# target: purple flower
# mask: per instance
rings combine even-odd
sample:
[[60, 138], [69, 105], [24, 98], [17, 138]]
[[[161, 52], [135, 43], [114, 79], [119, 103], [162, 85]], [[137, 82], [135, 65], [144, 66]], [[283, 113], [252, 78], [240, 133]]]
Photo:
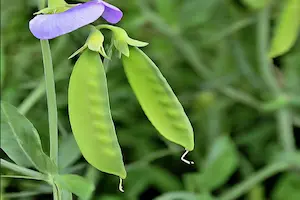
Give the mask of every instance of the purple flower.
[[52, 14], [37, 15], [29, 22], [29, 26], [30, 30], [35, 37], [39, 39], [52, 39], [59, 36], [69, 33], [75, 30], [91, 23], [97, 20], [101, 16], [110, 23], [114, 24], [120, 21], [123, 15], [122, 11], [116, 7], [101, 0], [92, 0], [94, 1], [87, 2], [71, 8], [64, 12]]

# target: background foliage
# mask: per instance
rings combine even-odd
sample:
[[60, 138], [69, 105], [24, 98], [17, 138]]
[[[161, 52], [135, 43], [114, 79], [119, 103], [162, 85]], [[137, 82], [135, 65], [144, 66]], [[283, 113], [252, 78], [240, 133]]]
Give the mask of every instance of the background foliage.
[[[240, 0], [145, 0], [123, 1], [115, 0], [109, 2], [121, 8], [125, 15], [120, 25], [134, 38], [151, 43], [144, 50], [157, 64], [183, 105], [193, 125], [195, 132], [195, 149], [188, 157], [196, 162], [194, 166], [188, 166], [180, 161], [182, 149], [158, 136], [155, 130], [143, 113], [126, 79], [120, 60], [115, 59], [110, 63], [107, 75], [112, 113], [129, 176], [124, 183], [125, 194], [117, 192], [118, 178], [100, 172], [88, 165], [82, 157], [71, 133], [67, 111], [67, 91], [70, 74], [76, 58], [71, 60], [67, 59], [73, 52], [84, 44], [88, 31], [84, 28], [51, 41], [51, 46], [55, 72], [59, 118], [60, 147], [59, 152], [59, 163], [63, 172], [82, 174], [92, 180], [97, 186], [92, 198], [97, 200], [144, 199], [170, 200], [175, 199], [237, 199], [261, 200], [266, 199], [300, 199], [300, 178], [299, 169], [291, 167], [289, 163], [300, 162], [299, 153], [292, 147], [291, 152], [286, 145], [285, 134], [293, 131], [297, 150], [300, 146], [299, 128], [300, 124], [300, 37], [289, 52], [273, 59], [276, 84], [284, 91], [284, 95], [274, 97], [262, 71], [264, 56], [264, 43], [268, 46], [275, 29], [274, 24], [285, 1], [275, 0], [271, 2], [270, 21], [263, 25], [263, 18], [270, 1]], [[43, 75], [42, 58], [39, 41], [32, 36], [28, 28], [28, 22], [39, 5], [37, 0], [16, 0], [12, 1], [1, 1], [1, 98], [17, 107], [38, 129], [45, 152], [49, 154], [47, 111]], [[51, 188], [42, 182], [2, 178], [0, 183], [4, 199], [51, 199]], [[13, 173], [5, 169], [1, 169], [2, 174]], [[5, 154], [1, 151], [1, 158], [6, 158]], [[109, 34], [105, 42], [109, 45]]]

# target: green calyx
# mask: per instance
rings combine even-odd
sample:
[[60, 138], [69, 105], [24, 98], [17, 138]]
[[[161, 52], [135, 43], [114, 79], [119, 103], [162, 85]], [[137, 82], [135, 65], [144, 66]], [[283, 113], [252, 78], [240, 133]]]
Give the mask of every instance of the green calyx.
[[104, 38], [103, 34], [93, 26], [92, 26], [90, 34], [86, 41], [86, 43], [80, 48], [72, 54], [69, 58], [69, 59], [84, 51], [87, 48], [91, 50], [99, 53], [104, 57], [110, 59], [107, 55], [105, 51], [103, 46]]
[[67, 5], [69, 5], [64, 1], [66, 0], [48, 0], [48, 7], [50, 8], [61, 7]]
[[143, 47], [148, 45], [148, 43], [140, 41], [130, 38], [125, 30], [119, 27], [108, 25], [104, 24], [106, 25], [100, 25], [95, 28], [97, 28], [101, 29], [105, 28], [110, 30], [113, 32], [113, 36], [114, 40], [113, 42], [116, 49], [122, 54], [128, 57], [129, 57], [130, 53], [129, 54], [129, 49], [128, 45], [136, 47]]

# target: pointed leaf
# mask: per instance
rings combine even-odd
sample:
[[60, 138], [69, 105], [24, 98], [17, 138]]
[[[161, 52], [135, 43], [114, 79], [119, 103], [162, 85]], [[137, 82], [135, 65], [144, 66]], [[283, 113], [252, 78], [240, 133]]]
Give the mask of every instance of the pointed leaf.
[[276, 23], [277, 23], [275, 30], [275, 34], [273, 37], [270, 51], [269, 55], [273, 58], [281, 55], [285, 53], [290, 50], [296, 41], [299, 32], [300, 22], [299, 18], [300, 16], [300, 1], [298, 0], [287, 0], [281, 14], [278, 19]]
[[70, 78], [68, 100], [70, 121], [73, 133], [80, 150], [87, 161], [93, 166], [101, 171], [119, 176], [123, 179], [126, 177], [126, 173], [124, 165], [121, 150], [117, 138], [111, 115], [109, 102], [106, 75], [99, 53], [88, 50], [85, 50], [76, 63]]
[[211, 149], [207, 158], [206, 164], [205, 168], [203, 172], [199, 177], [198, 182], [199, 180], [199, 188], [210, 191], [216, 189], [226, 183], [230, 177], [238, 167], [238, 153], [234, 144], [229, 137], [225, 136], [221, 136], [217, 138]]
[[6, 154], [16, 163], [19, 165], [28, 166], [33, 165], [37, 169], [42, 172], [53, 172], [57, 170], [55, 166], [50, 159], [44, 152], [42, 148], [41, 141], [38, 134], [36, 129], [28, 119], [18, 112], [16, 108], [8, 103], [4, 102], [1, 102], [1, 147]]
[[182, 106], [173, 92], [171, 88], [157, 67], [146, 54], [137, 48], [130, 48], [130, 57], [123, 56], [122, 58], [125, 71], [130, 84], [140, 104], [148, 118], [157, 130], [165, 137], [169, 140], [183, 146], [190, 151], [194, 149], [194, 141], [193, 130], [188, 118], [187, 117]]
[[290, 174], [285, 174], [281, 176], [281, 177], [277, 183], [272, 193], [272, 200], [284, 200], [288, 198], [290, 200], [298, 200], [300, 196], [300, 175], [296, 173], [288, 173]]
[[126, 41], [118, 40], [114, 40], [114, 44], [117, 50], [121, 53], [128, 57], [129, 57], [129, 49], [128, 45]]
[[128, 38], [127, 41], [128, 44], [135, 47], [144, 47], [148, 45], [149, 43], [144, 42], [130, 38]]
[[[64, 189], [76, 195], [81, 198], [85, 198], [89, 197], [92, 192], [93, 192], [95, 188], [93, 184], [93, 183], [82, 177], [77, 175], [69, 174], [67, 175], [58, 175], [54, 177], [55, 183], [59, 185], [59, 187]], [[68, 194], [64, 194], [68, 196], [70, 195]]]
[[70, 166], [75, 162], [81, 157], [81, 153], [75, 140], [74, 136], [71, 134], [70, 134], [67, 136], [62, 138], [62, 140], [59, 145], [58, 165], [60, 169], [63, 169]]

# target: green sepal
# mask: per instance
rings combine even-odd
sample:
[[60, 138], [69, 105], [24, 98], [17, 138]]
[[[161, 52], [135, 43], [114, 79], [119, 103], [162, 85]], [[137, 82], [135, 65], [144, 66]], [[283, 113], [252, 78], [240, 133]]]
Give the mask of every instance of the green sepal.
[[129, 57], [130, 53], [129, 54], [129, 49], [128, 45], [135, 47], [143, 47], [148, 45], [148, 43], [140, 41], [130, 38], [125, 30], [119, 27], [108, 25], [104, 24], [106, 25], [100, 25], [96, 27], [100, 29], [105, 28], [110, 30], [113, 32], [114, 44], [115, 47], [119, 52], [127, 57]]
[[52, 14], [64, 12], [71, 8], [80, 5], [78, 4], [65, 4], [65, 5], [54, 7], [48, 7], [38, 11], [39, 12], [35, 12], [34, 15], [45, 14]]
[[72, 58], [78, 54], [83, 52], [86, 48], [91, 49], [89, 50], [97, 52], [99, 53], [104, 57], [108, 59], [110, 59], [110, 58], [106, 53], [103, 46], [104, 38], [103, 34], [98, 30], [94, 27], [92, 25], [92, 29], [87, 39], [85, 44], [71, 55], [69, 58], [69, 59]]

